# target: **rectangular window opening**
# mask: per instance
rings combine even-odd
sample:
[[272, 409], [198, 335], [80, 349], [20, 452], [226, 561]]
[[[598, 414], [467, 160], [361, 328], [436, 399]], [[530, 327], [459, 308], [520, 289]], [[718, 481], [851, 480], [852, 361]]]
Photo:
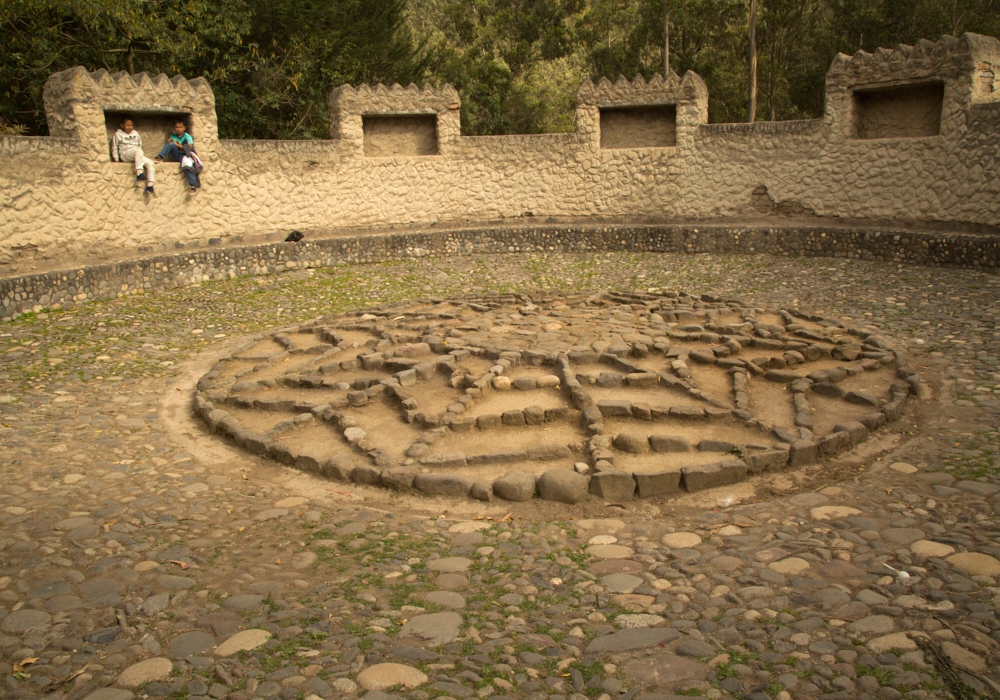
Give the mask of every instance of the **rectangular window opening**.
[[600, 108], [600, 145], [602, 149], [657, 148], [676, 146], [676, 105], [655, 105], [653, 106]]
[[363, 153], [365, 157], [424, 156], [439, 154], [437, 132], [437, 114], [426, 115], [362, 115], [363, 133]]
[[924, 83], [887, 87], [854, 89], [854, 137], [860, 139], [909, 138], [935, 136], [940, 134], [944, 92], [944, 83]]
[[187, 133], [191, 134], [192, 138], [197, 139], [197, 135], [193, 133], [191, 114], [186, 112], [155, 111], [137, 110], [105, 110], [105, 123], [109, 147], [110, 158], [114, 134], [120, 127], [123, 118], [127, 116], [132, 119], [136, 131], [140, 134], [145, 155], [150, 158], [154, 158], [166, 142], [169, 135], [174, 133], [174, 122], [179, 120], [185, 123]]

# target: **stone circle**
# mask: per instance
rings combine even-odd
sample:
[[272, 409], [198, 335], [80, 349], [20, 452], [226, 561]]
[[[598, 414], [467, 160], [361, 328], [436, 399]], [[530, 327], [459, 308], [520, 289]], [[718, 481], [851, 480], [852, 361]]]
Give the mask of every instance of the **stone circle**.
[[[195, 409], [213, 430], [250, 453], [335, 480], [434, 495], [519, 501], [536, 497], [573, 504], [590, 497], [610, 502], [675, 495], [730, 485], [752, 476], [807, 466], [852, 448], [899, 414], [920, 381], [885, 338], [838, 321], [792, 309], [765, 309], [703, 295], [620, 292], [538, 297], [504, 294], [388, 305], [323, 318], [263, 335], [216, 363], [199, 381]], [[258, 513], [258, 519], [284, 516], [284, 508]]]

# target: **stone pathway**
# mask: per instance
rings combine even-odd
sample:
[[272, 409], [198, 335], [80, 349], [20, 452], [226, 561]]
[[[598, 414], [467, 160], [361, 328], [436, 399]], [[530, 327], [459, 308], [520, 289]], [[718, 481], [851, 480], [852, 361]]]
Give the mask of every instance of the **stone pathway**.
[[[998, 698], [1000, 543], [998, 457], [997, 278], [975, 273], [822, 260], [652, 256], [549, 257], [543, 261], [511, 256], [482, 260], [443, 260], [334, 271], [214, 285], [45, 313], [0, 328], [0, 672], [4, 697], [116, 700], [147, 697], [196, 698], [500, 698], [624, 700], [701, 696], [712, 698]], [[592, 499], [580, 504], [476, 504], [460, 499], [409, 497], [307, 477], [228, 448], [185, 417], [183, 396], [233, 337], [310, 317], [310, 294], [337, 294], [344, 307], [415, 296], [408, 274], [449, 294], [474, 280], [486, 290], [497, 280], [512, 286], [690, 288], [867, 321], [902, 339], [935, 398], [906, 409], [899, 438], [834, 484], [815, 469], [809, 479], [771, 485], [739, 501], [676, 502], [661, 498], [617, 508]], [[214, 357], [194, 357], [211, 345]]]

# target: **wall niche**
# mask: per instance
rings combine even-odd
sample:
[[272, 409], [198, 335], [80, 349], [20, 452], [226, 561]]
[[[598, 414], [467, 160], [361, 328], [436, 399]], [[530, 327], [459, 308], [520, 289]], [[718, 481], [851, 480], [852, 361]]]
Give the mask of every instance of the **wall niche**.
[[148, 157], [153, 158], [167, 141], [168, 136], [173, 133], [174, 124], [176, 120], [184, 121], [188, 133], [196, 139], [197, 135], [193, 133], [191, 114], [186, 112], [175, 111], [111, 110], [104, 110], [105, 126], [109, 147], [109, 158], [113, 142], [114, 133], [119, 128], [123, 117], [127, 116], [132, 118], [135, 128], [142, 138], [144, 154]]
[[362, 115], [363, 135], [363, 156], [368, 157], [417, 156], [438, 155], [437, 115]]
[[936, 136], [940, 134], [944, 89], [943, 83], [926, 83], [887, 87], [854, 89], [854, 137], [860, 139], [905, 138]]
[[604, 149], [657, 148], [676, 146], [676, 105], [654, 105], [652, 106], [600, 108], [600, 146]]

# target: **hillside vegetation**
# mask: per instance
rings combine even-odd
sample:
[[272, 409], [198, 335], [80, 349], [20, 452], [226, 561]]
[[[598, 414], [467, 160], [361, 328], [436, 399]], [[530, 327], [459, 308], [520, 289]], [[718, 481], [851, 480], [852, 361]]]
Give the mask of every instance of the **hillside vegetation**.
[[[671, 71], [697, 71], [709, 85], [711, 121], [746, 120], [748, 0], [251, 0], [3, 0], [0, 11], [0, 133], [46, 134], [41, 92], [48, 74], [79, 64], [93, 70], [205, 75], [216, 92], [221, 136], [228, 138], [328, 138], [327, 98], [331, 88], [343, 83], [451, 83], [461, 92], [464, 134], [534, 133], [573, 130], [574, 91], [583, 78], [649, 76], [664, 69], [664, 18], [669, 18]], [[759, 58], [757, 119], [765, 120], [819, 117], [822, 109], [824, 75], [834, 55], [969, 31], [1000, 35], [1000, 0], [760, 0], [757, 31]]]

